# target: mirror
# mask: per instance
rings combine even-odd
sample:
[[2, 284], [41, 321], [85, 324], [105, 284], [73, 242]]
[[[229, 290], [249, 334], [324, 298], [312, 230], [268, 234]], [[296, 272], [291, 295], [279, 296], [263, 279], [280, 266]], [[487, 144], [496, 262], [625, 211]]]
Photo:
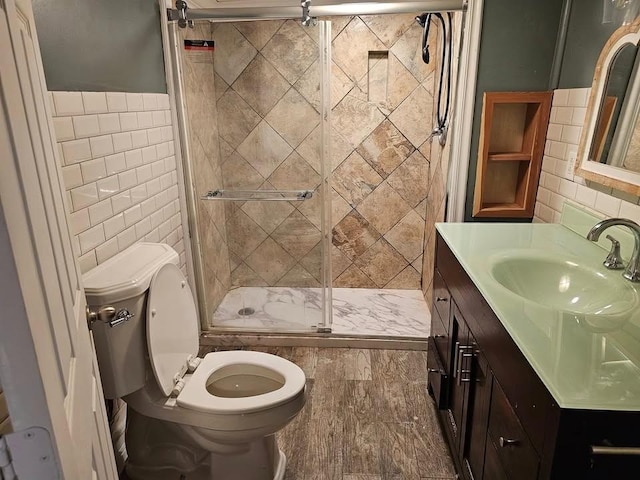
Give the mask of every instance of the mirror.
[[629, 25], [624, 25], [614, 32], [601, 52], [595, 71], [587, 112], [578, 154], [579, 161], [576, 167], [576, 174], [589, 180], [640, 196], [640, 50], [638, 46], [640, 42], [640, 18]]

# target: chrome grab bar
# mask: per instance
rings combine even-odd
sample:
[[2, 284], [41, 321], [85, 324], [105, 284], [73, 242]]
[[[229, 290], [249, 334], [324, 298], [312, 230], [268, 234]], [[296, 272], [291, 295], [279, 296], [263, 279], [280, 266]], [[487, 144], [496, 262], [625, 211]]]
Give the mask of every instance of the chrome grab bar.
[[207, 192], [201, 199], [206, 200], [248, 201], [303, 201], [313, 198], [313, 190], [230, 190], [218, 189]]

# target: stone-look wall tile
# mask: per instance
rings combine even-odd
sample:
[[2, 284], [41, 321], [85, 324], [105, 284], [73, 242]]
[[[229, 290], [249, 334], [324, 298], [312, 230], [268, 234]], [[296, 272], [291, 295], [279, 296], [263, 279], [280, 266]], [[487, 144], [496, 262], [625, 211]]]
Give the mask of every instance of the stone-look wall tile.
[[334, 280], [333, 285], [336, 287], [359, 288], [377, 288], [376, 283], [371, 279], [356, 266], [352, 263], [345, 271]]
[[290, 85], [287, 81], [263, 56], [259, 54], [242, 73], [232, 87], [256, 112], [262, 116], [266, 116], [269, 112], [289, 89]]
[[[422, 28], [409, 28], [391, 48], [390, 50], [403, 64], [413, 75], [419, 82], [423, 82], [434, 72], [436, 62], [432, 62], [425, 64], [422, 59]], [[439, 30], [438, 26], [434, 22], [431, 26], [430, 32], [429, 45], [437, 45], [435, 36], [437, 35]]]
[[304, 267], [306, 271], [310, 273], [314, 278], [320, 282], [322, 277], [322, 248], [321, 244], [318, 244], [306, 255], [299, 261], [299, 264]]
[[355, 210], [352, 210], [346, 217], [333, 228], [333, 244], [347, 257], [353, 261], [365, 253], [381, 236], [379, 232], [373, 228], [367, 220]]
[[382, 41], [377, 37], [373, 33], [359, 17], [354, 17], [339, 35], [333, 40], [333, 58], [352, 81], [358, 81], [368, 74], [369, 62], [369, 52], [374, 51], [383, 51], [387, 49]]
[[424, 231], [424, 221], [415, 211], [410, 211], [407, 215], [398, 222], [384, 237], [394, 248], [404, 256], [407, 261], [412, 262], [418, 258], [423, 253]]
[[419, 290], [421, 286], [421, 277], [417, 270], [412, 266], [408, 266], [388, 283], [383, 287], [390, 289], [414, 289]]
[[308, 219], [316, 228], [321, 229], [322, 225], [322, 216], [321, 205], [323, 201], [322, 194], [318, 191], [316, 191], [311, 198], [302, 202], [292, 202], [294, 207]]
[[242, 210], [238, 210], [231, 218], [227, 218], [227, 229], [229, 249], [241, 259], [246, 259], [268, 236], [261, 227], [257, 224]]
[[269, 286], [268, 282], [263, 279], [254, 271], [250, 267], [244, 263], [235, 268], [231, 274], [231, 282], [233, 287], [248, 286]]
[[429, 190], [430, 165], [426, 158], [417, 150], [395, 170], [389, 177], [387, 181], [392, 188], [413, 208], [417, 207], [426, 197]]
[[428, 112], [433, 112], [433, 97], [432, 93], [422, 86], [419, 86], [401, 103], [399, 107], [390, 114], [389, 118], [402, 133], [416, 148], [424, 143], [431, 131], [429, 128], [432, 124], [432, 117]]
[[351, 212], [352, 208], [350, 205], [334, 188], [332, 191], [332, 200], [331, 204], [332, 212], [331, 216], [332, 222], [332, 227], [338, 224], [347, 214]]
[[[285, 161], [281, 163], [277, 169], [272, 173], [268, 180], [276, 189], [285, 190], [297, 189], [304, 190], [315, 190], [320, 183], [321, 177], [311, 166], [308, 162], [297, 153], [293, 152]], [[317, 205], [317, 210], [319, 210], [319, 205]], [[319, 198], [318, 194], [315, 198]]]
[[415, 26], [416, 23], [414, 14], [397, 14], [393, 15], [361, 15], [360, 18], [383, 43], [386, 47], [391, 48], [409, 28]]
[[[296, 150], [319, 174], [321, 172], [320, 143], [320, 126], [318, 126], [301, 144]], [[331, 128], [331, 167], [333, 171], [350, 155], [353, 149], [341, 134], [337, 131], [335, 127]]]
[[253, 46], [258, 50], [262, 50], [269, 41], [282, 25], [285, 22], [280, 20], [278, 21], [259, 21], [239, 22], [235, 24], [236, 27]]
[[[348, 142], [354, 148], [358, 147], [361, 142], [386, 118], [374, 104], [357, 98], [350, 93], [334, 108], [332, 120], [335, 127]], [[407, 107], [406, 110], [413, 113], [415, 109]], [[407, 122], [406, 128], [409, 129]], [[411, 133], [414, 133], [412, 128]]]
[[385, 181], [377, 188], [364, 200], [360, 204], [357, 209], [359, 213], [371, 223], [376, 230], [383, 234], [387, 233], [393, 226], [411, 210], [410, 205]]
[[356, 207], [361, 201], [368, 197], [384, 179], [363, 159], [361, 155], [354, 151], [333, 173], [332, 182], [333, 187], [352, 207]]
[[279, 225], [296, 210], [288, 202], [270, 202], [252, 201], [246, 203], [242, 206], [242, 210], [261, 227], [267, 234], [271, 234]]
[[[184, 104], [189, 124], [188, 150], [193, 171], [192, 181], [198, 195], [223, 187], [223, 172], [220, 154], [220, 135], [218, 117], [218, 109], [229, 83], [233, 81], [257, 53], [238, 31], [228, 26], [218, 25], [215, 35], [216, 47], [221, 49], [212, 54], [205, 55], [201, 52], [182, 51], [182, 58], [184, 85]], [[202, 260], [204, 283], [205, 317], [211, 321], [213, 314], [231, 286], [231, 275], [224, 204], [198, 201], [196, 205], [196, 216], [202, 248]], [[210, 22], [198, 22], [194, 28], [180, 31], [184, 38], [197, 39], [208, 39], [214, 36]], [[239, 110], [244, 113], [251, 108], [234, 105], [234, 113]], [[235, 125], [242, 135], [242, 123], [238, 120]], [[250, 117], [246, 115], [240, 118], [250, 125]], [[232, 91], [226, 98], [233, 98]]]
[[220, 98], [217, 103], [217, 109], [219, 117], [224, 120], [220, 124], [220, 136], [234, 149], [243, 142], [246, 138], [260, 122], [261, 118], [247, 103], [242, 97], [232, 90], [228, 90]]
[[318, 48], [310, 37], [305, 33], [304, 29], [298, 21], [291, 20], [287, 20], [261, 51], [265, 58], [269, 60], [274, 67], [285, 77], [290, 84], [294, 84], [314, 61], [318, 58], [319, 53]]
[[[420, 38], [423, 32], [410, 15], [332, 17], [333, 48], [331, 105], [332, 111], [331, 149], [332, 241], [331, 257], [334, 286], [359, 287], [420, 288], [426, 227], [442, 211], [444, 192], [437, 186], [438, 198], [432, 203], [427, 196], [433, 182], [442, 182], [445, 169], [430, 171], [431, 143], [425, 144], [433, 119], [434, 64], [426, 65], [421, 61]], [[218, 101], [221, 161], [219, 169], [225, 189], [315, 189], [319, 184], [322, 167], [320, 158], [318, 28], [303, 28], [294, 21], [264, 21], [229, 24], [224, 30], [224, 42], [237, 42], [242, 51], [237, 54], [243, 69], [237, 72], [223, 62], [216, 62], [215, 94]], [[320, 191], [304, 202], [225, 202], [232, 285], [318, 286], [321, 276], [322, 249], [319, 240], [322, 199]], [[274, 257], [275, 267], [258, 255], [270, 252]], [[387, 58], [386, 63], [370, 56], [370, 51]], [[375, 93], [376, 79], [385, 89]], [[216, 36], [216, 55], [222, 47]], [[434, 24], [431, 35], [437, 35], [438, 25]], [[250, 59], [251, 47], [257, 51]]]
[[317, 112], [305, 99], [302, 95], [292, 88], [281, 99], [265, 118], [270, 125], [294, 148], [298, 146], [320, 122], [320, 116]]
[[266, 280], [271, 285], [277, 284], [282, 278], [296, 263], [295, 259], [290, 255], [277, 243], [272, 238], [268, 238], [262, 242], [250, 256], [246, 260], [246, 264], [256, 272], [260, 272], [260, 276]]
[[297, 264], [282, 277], [275, 286], [292, 287], [320, 287], [321, 285], [319, 281], [305, 269], [301, 265]]
[[291, 255], [297, 260], [301, 259], [315, 247], [321, 239], [321, 232], [308, 220], [300, 212], [295, 211], [279, 225], [277, 229], [272, 233], [271, 237]]
[[375, 282], [378, 287], [383, 287], [405, 268], [409, 264], [399, 252], [397, 252], [385, 239], [380, 239], [377, 243], [368, 250], [354, 262], [365, 274]]
[[251, 44], [236, 28], [235, 26], [229, 23], [219, 23], [214, 25], [213, 32], [215, 43], [215, 70], [224, 80], [228, 84], [233, 84], [240, 74], [254, 58], [258, 52]]
[[386, 120], [381, 123], [361, 145], [357, 149], [358, 153], [384, 178], [385, 178], [407, 159], [414, 149], [412, 145], [399, 131], [390, 121]]
[[[319, 62], [315, 61], [300, 78], [294, 85], [297, 91], [301, 93], [310, 104], [319, 112], [321, 108], [320, 103], [320, 73]], [[354, 83], [335, 62], [332, 62], [331, 83], [331, 108], [335, 107], [353, 87]]]
[[284, 140], [278, 134], [266, 121], [262, 121], [249, 135], [238, 148], [237, 152], [245, 159], [265, 178], [269, 177], [278, 166], [291, 154], [292, 150], [291, 146]]

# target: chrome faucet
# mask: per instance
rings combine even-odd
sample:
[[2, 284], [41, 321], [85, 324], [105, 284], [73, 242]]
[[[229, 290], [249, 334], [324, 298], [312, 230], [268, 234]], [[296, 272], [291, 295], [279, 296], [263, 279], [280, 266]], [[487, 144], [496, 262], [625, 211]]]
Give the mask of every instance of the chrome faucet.
[[[601, 221], [591, 228], [586, 238], [591, 241], [597, 242], [603, 231], [613, 226], [624, 226], [631, 230], [634, 237], [634, 249], [628, 264], [623, 274], [624, 278], [633, 282], [640, 282], [640, 225], [633, 221], [628, 219], [618, 218], [614, 218]], [[605, 261], [605, 265], [610, 268], [607, 264], [608, 257]], [[614, 242], [614, 248], [616, 246]]]

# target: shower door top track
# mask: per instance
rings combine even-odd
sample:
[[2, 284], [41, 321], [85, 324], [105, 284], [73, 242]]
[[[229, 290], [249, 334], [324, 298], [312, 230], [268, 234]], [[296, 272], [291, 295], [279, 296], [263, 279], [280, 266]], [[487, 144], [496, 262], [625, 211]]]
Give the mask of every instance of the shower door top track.
[[[389, 1], [385, 2], [335, 2], [318, 0], [320, 1], [312, 1], [308, 8], [308, 15], [314, 17], [392, 14], [422, 12], [465, 11], [469, 0], [431, 0], [396, 2]], [[287, 6], [257, 7], [247, 1], [246, 6], [206, 8], [188, 8], [185, 12], [186, 20], [190, 21], [205, 20], [216, 22], [230, 22], [260, 20], [295, 19], [302, 18], [300, 6]], [[177, 9], [167, 9], [169, 21], [178, 20], [179, 16]]]

